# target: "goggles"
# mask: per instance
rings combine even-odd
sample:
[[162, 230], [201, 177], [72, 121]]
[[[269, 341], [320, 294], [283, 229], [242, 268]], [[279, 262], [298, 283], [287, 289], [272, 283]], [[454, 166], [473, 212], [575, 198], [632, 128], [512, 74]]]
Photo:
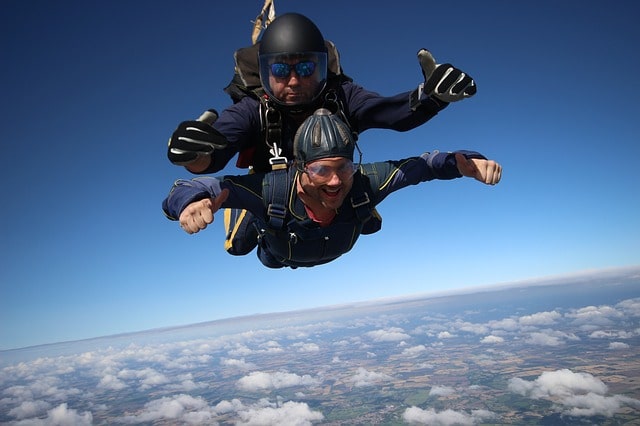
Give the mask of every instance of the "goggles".
[[309, 177], [313, 181], [320, 184], [329, 182], [335, 173], [343, 182], [351, 178], [357, 171], [360, 166], [355, 164], [350, 160], [347, 159], [337, 168], [325, 165], [312, 163], [304, 166], [304, 171]]
[[312, 61], [302, 61], [295, 64], [281, 63], [279, 62], [270, 64], [270, 70], [272, 75], [277, 78], [286, 78], [290, 76], [292, 68], [296, 73], [300, 77], [308, 77], [314, 74], [316, 67], [316, 62]]

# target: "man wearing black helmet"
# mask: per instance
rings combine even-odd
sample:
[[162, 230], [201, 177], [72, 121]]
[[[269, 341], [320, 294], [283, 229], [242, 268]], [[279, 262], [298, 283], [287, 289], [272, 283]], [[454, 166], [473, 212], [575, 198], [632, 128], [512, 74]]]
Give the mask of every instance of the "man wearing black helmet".
[[220, 208], [244, 208], [254, 215], [259, 235], [258, 257], [265, 266], [272, 268], [313, 266], [330, 262], [350, 250], [357, 240], [376, 205], [393, 192], [408, 186], [435, 179], [447, 180], [467, 176], [489, 185], [496, 185], [501, 179], [502, 169], [499, 164], [474, 151], [457, 151], [453, 153], [432, 152], [401, 160], [364, 164], [354, 164], [354, 150], [356, 142], [351, 131], [345, 123], [325, 109], [320, 109], [302, 123], [294, 138], [294, 166], [287, 169], [241, 176], [207, 177], [177, 181], [163, 203], [163, 210], [169, 219], [178, 220], [185, 232], [192, 234], [206, 228], [213, 220], [215, 212]]
[[[227, 90], [236, 102], [221, 113], [212, 125], [197, 121], [181, 122], [169, 141], [168, 156], [172, 163], [184, 166], [194, 174], [218, 172], [239, 152], [237, 167], [249, 167], [258, 172], [268, 172], [274, 164], [292, 158], [293, 136], [302, 121], [318, 108], [326, 108], [341, 117], [355, 135], [371, 128], [385, 128], [403, 132], [418, 127], [433, 117], [451, 102], [472, 96], [476, 89], [474, 81], [467, 75], [449, 64], [437, 65], [430, 53], [423, 49], [418, 53], [425, 81], [417, 89], [389, 97], [365, 90], [342, 73], [337, 52], [331, 42], [326, 41], [314, 23], [303, 15], [291, 13], [279, 16], [266, 29], [257, 46], [236, 52], [237, 73]], [[228, 232], [225, 247], [231, 254], [247, 254], [257, 244], [256, 233], [249, 214], [227, 211], [225, 221]], [[372, 219], [364, 233], [374, 233], [381, 225]], [[253, 96], [244, 96], [241, 92], [250, 87]], [[242, 61], [252, 64], [248, 70], [243, 70]]]

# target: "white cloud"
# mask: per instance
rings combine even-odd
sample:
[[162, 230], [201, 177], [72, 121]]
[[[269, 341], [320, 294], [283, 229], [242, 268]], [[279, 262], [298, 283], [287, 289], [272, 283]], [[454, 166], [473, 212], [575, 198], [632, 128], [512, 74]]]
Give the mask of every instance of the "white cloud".
[[18, 419], [22, 419], [40, 416], [40, 415], [44, 413], [49, 409], [51, 405], [44, 401], [23, 401], [20, 405], [10, 410], [8, 414]]
[[174, 420], [181, 423], [198, 425], [199, 424], [210, 424], [216, 413], [202, 397], [194, 397], [184, 394], [169, 397], [165, 397], [151, 401], [144, 406], [140, 413], [133, 415], [124, 416], [118, 419], [122, 423], [136, 424], [147, 422], [153, 422], [161, 420]]
[[519, 329], [519, 323], [516, 319], [512, 318], [505, 318], [505, 319], [494, 321], [490, 321], [488, 324], [490, 328], [495, 329], [499, 329], [509, 331], [514, 331]]
[[252, 408], [239, 412], [240, 421], [236, 425], [257, 426], [308, 426], [312, 425], [314, 421], [321, 421], [324, 417], [321, 412], [311, 410], [306, 403], [289, 401], [279, 406], [273, 406]]
[[616, 308], [622, 311], [627, 315], [638, 317], [640, 316], [640, 298], [636, 298], [632, 299], [628, 299], [621, 302], [616, 305]]
[[566, 333], [559, 331], [547, 329], [536, 332], [529, 333], [528, 337], [525, 340], [525, 342], [533, 345], [548, 346], [559, 346], [565, 344], [567, 340], [572, 341], [581, 340], [575, 335], [570, 333]]
[[97, 387], [101, 389], [114, 390], [119, 390], [126, 389], [127, 385], [117, 377], [111, 374], [108, 374], [101, 378], [99, 383], [98, 383]]
[[18, 422], [18, 424], [22, 424], [30, 426], [64, 426], [68, 425], [79, 426], [90, 426], [93, 422], [93, 417], [91, 412], [83, 412], [81, 415], [76, 409], [69, 409], [67, 403], [63, 403], [48, 411], [46, 418], [34, 418]]
[[629, 344], [628, 344], [621, 342], [611, 342], [608, 347], [609, 349], [614, 350], [620, 350], [627, 349], [630, 347]]
[[225, 366], [233, 367], [242, 370], [250, 370], [256, 368], [255, 364], [251, 363], [247, 363], [244, 358], [240, 359], [228, 358], [224, 358], [221, 360], [221, 364]]
[[503, 343], [505, 339], [499, 336], [492, 335], [488, 335], [490, 336], [485, 336], [480, 342], [484, 344], [490, 344]]
[[616, 330], [618, 331], [610, 330], [598, 330], [593, 332], [588, 336], [591, 338], [601, 339], [610, 338], [628, 339], [633, 337], [636, 335], [636, 331], [630, 332], [623, 330]]
[[394, 380], [391, 376], [381, 373], [369, 371], [362, 367], [359, 367], [354, 375], [351, 379], [355, 387], [371, 386], [375, 384], [380, 382]]
[[612, 319], [617, 319], [621, 318], [623, 314], [615, 308], [606, 305], [604, 306], [589, 306], [577, 309], [565, 315], [569, 318], [573, 318], [574, 325], [580, 325], [593, 327], [596, 326], [609, 326], [613, 324]]
[[138, 370], [126, 369], [119, 372], [117, 376], [120, 379], [138, 379], [139, 381], [141, 390], [146, 390], [152, 387], [158, 386], [170, 383], [170, 381], [163, 373], [159, 372], [152, 368], [146, 368]]
[[629, 405], [640, 409], [640, 401], [632, 398], [621, 395], [615, 395], [610, 397], [590, 392], [586, 394], [573, 395], [563, 400], [563, 403], [566, 407], [565, 413], [574, 416], [585, 416], [589, 417], [593, 416], [602, 415], [610, 417], [619, 411], [623, 405]]
[[430, 389], [429, 394], [431, 396], [448, 396], [454, 394], [455, 392], [454, 388], [447, 386], [435, 386]]
[[509, 389], [522, 395], [527, 395], [534, 399], [556, 396], [569, 396], [578, 393], [594, 392], [600, 394], [606, 393], [608, 389], [604, 383], [589, 373], [575, 373], [567, 369], [563, 369], [549, 372], [543, 372], [538, 378], [533, 381], [528, 381], [517, 378], [511, 379], [509, 383]]
[[426, 351], [426, 347], [423, 345], [418, 345], [412, 347], [406, 348], [402, 351], [402, 355], [412, 357], [416, 356]]
[[447, 331], [443, 331], [443, 332], [438, 333], [437, 337], [439, 338], [437, 339], [449, 339], [454, 337], [456, 336]]
[[467, 322], [457, 320], [454, 325], [456, 329], [460, 331], [467, 332], [475, 334], [484, 334], [488, 332], [488, 329], [486, 325]]
[[366, 333], [367, 336], [377, 342], [387, 342], [400, 341], [411, 338], [411, 336], [405, 333], [403, 329], [396, 327], [392, 327], [390, 328], [382, 329], [371, 331]]
[[555, 311], [548, 311], [546, 312], [540, 312], [530, 315], [520, 317], [518, 321], [521, 325], [528, 326], [550, 325], [554, 323], [563, 316]]
[[471, 414], [455, 411], [450, 409], [438, 412], [432, 409], [425, 410], [412, 406], [403, 412], [403, 419], [410, 424], [415, 424], [435, 426], [471, 426], [487, 420], [495, 419], [497, 416], [492, 412], [485, 410], [472, 410]]
[[297, 343], [292, 345], [293, 347], [297, 349], [297, 351], [302, 353], [319, 352], [320, 350], [320, 346], [315, 343]]
[[318, 385], [320, 381], [308, 375], [301, 376], [296, 374], [283, 372], [270, 373], [264, 372], [253, 372], [246, 376], [245, 376], [238, 380], [237, 385], [240, 389], [252, 391], [278, 389], [297, 386], [313, 386]]
[[529, 381], [518, 378], [510, 379], [508, 387], [512, 392], [535, 399], [548, 399], [560, 405], [564, 413], [576, 416], [589, 416], [598, 415], [611, 416], [620, 410], [622, 405], [628, 405], [640, 407], [640, 401], [635, 399], [619, 395], [607, 396], [608, 387], [602, 381], [587, 373], [575, 373], [567, 369], [542, 373], [536, 380]]

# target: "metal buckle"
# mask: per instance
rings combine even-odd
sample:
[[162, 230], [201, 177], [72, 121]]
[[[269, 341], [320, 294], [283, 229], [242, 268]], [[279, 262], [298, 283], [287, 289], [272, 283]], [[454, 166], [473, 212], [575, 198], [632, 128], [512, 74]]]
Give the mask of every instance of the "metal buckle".
[[364, 200], [360, 202], [356, 202], [353, 198], [351, 199], [352, 207], [355, 208], [362, 206], [366, 204], [370, 203], [370, 200], [367, 192], [364, 192]]
[[267, 209], [267, 214], [274, 217], [278, 218], [283, 219], [286, 217], [286, 209], [280, 206], [275, 205], [270, 203]]

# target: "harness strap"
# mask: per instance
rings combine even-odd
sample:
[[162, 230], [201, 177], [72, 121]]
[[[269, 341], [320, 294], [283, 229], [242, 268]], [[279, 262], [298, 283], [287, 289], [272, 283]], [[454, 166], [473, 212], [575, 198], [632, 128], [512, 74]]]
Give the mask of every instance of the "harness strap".
[[354, 175], [352, 191], [351, 204], [358, 219], [363, 224], [369, 220], [373, 216], [371, 202], [368, 192], [365, 189], [363, 185], [362, 179], [358, 179]]
[[286, 159], [281, 158], [272, 158], [272, 172], [266, 174], [263, 183], [263, 198], [267, 207], [268, 223], [269, 227], [275, 229], [282, 229], [284, 225], [287, 211], [287, 198], [289, 190], [289, 183]]

